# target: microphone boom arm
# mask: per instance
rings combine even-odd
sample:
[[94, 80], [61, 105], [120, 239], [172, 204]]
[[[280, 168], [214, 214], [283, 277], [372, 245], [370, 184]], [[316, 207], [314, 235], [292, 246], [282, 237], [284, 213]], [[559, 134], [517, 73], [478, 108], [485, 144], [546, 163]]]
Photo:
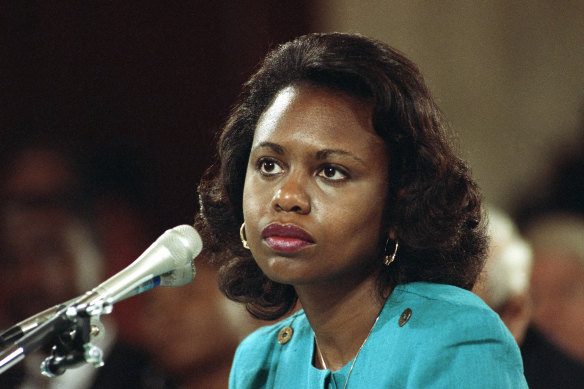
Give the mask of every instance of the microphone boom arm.
[[64, 373], [66, 368], [88, 362], [97, 367], [103, 365], [102, 351], [91, 343], [92, 328], [91, 319], [99, 319], [101, 313], [111, 313], [111, 304], [106, 303], [100, 304], [95, 302], [90, 305], [86, 304], [74, 304], [60, 308], [54, 316], [36, 327], [22, 337], [11, 347], [0, 355], [0, 375], [8, 370], [28, 355], [46, 344], [54, 342], [51, 356], [47, 357], [41, 365], [41, 373], [51, 378]]

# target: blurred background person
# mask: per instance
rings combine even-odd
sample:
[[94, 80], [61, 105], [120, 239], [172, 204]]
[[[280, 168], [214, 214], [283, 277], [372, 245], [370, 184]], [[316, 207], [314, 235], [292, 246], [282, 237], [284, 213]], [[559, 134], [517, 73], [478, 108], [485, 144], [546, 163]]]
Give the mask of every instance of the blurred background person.
[[242, 306], [226, 298], [219, 290], [217, 284], [217, 270], [215, 265], [205, 262], [205, 258], [197, 258], [196, 263], [196, 275], [194, 281], [179, 288], [162, 288], [145, 296], [145, 318], [139, 321], [144, 324], [145, 342], [159, 364], [172, 374], [179, 389], [199, 388], [212, 389], [227, 388], [230, 370], [235, 350], [240, 341], [260, 324], [259, 320], [252, 319]]
[[529, 282], [532, 264], [532, 250], [530, 246], [520, 235], [515, 224], [509, 215], [491, 205], [488, 209], [488, 232], [491, 239], [488, 256], [485, 267], [473, 289], [501, 318], [512, 334], [519, 345], [523, 342], [531, 317], [531, 304], [529, 296]]
[[[71, 143], [62, 145], [46, 136], [35, 139], [30, 134], [4, 150], [0, 171], [0, 261], [3, 304], [0, 308], [0, 323], [4, 329], [45, 309], [75, 297], [97, 285], [104, 279], [106, 264], [93, 223], [91, 200], [84, 187], [83, 166], [77, 156], [83, 149]], [[106, 333], [94, 341], [105, 353], [105, 366], [97, 369], [89, 365], [71, 369], [61, 376], [54, 378], [41, 376], [39, 366], [49, 350], [43, 348], [0, 376], [0, 385], [3, 389], [14, 388], [56, 388], [63, 389], [110, 388], [164, 388], [165, 376], [154, 367], [146, 353], [120, 339], [117, 335], [116, 325], [110, 316], [101, 316]]]
[[558, 388], [569, 389], [584, 388], [584, 367], [582, 355], [584, 320], [584, 262], [583, 257], [584, 223], [580, 218], [568, 213], [549, 213], [544, 216], [534, 216], [522, 235], [511, 217], [500, 209], [488, 206], [490, 245], [489, 256], [478, 282], [472, 290], [498, 313], [513, 335], [521, 348], [526, 379], [531, 389], [543, 389]]
[[522, 347], [526, 378], [531, 389], [546, 388], [584, 388], [584, 219], [578, 213], [562, 211], [549, 211], [530, 218], [524, 229], [524, 236], [531, 242], [534, 252], [534, 258], [531, 282], [531, 293], [533, 300], [532, 328], [528, 332]]

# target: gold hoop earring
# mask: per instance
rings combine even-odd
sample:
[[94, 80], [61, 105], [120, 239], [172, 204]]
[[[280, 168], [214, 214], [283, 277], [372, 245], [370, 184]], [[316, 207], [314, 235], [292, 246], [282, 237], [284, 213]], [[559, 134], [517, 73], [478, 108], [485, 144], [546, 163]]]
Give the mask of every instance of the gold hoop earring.
[[[391, 255], [391, 256], [386, 254], [384, 258], [384, 265], [387, 266], [388, 266], [395, 260], [399, 244], [398, 246], [398, 243], [396, 239], [395, 243], [395, 247], [393, 252]], [[387, 251], [387, 245], [389, 242], [389, 237], [386, 243], [386, 253]]]
[[245, 229], [244, 231], [245, 226], [245, 222], [241, 224], [240, 231], [240, 237], [243, 247], [249, 250], [250, 249], [247, 241], [245, 235]]

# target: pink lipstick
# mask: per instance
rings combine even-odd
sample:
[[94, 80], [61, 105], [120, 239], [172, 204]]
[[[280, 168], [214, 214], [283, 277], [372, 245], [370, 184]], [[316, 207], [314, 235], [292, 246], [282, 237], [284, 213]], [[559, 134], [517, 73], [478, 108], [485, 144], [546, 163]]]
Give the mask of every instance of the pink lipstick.
[[307, 232], [298, 227], [291, 225], [284, 225], [276, 223], [272, 223], [265, 228], [262, 232], [262, 237], [270, 248], [276, 251], [283, 252], [295, 252], [306, 246], [313, 244], [314, 240]]

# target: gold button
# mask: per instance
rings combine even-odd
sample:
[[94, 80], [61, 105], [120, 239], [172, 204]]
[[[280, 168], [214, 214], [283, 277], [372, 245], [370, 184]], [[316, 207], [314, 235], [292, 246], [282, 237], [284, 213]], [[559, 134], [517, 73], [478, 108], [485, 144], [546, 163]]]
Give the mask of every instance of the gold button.
[[399, 319], [398, 323], [400, 327], [405, 325], [409, 320], [412, 314], [412, 310], [410, 308], [406, 308], [402, 313]]
[[292, 327], [287, 326], [283, 328], [279, 331], [278, 337], [278, 341], [280, 344], [284, 344], [288, 342], [291, 338], [293, 334], [293, 330]]

